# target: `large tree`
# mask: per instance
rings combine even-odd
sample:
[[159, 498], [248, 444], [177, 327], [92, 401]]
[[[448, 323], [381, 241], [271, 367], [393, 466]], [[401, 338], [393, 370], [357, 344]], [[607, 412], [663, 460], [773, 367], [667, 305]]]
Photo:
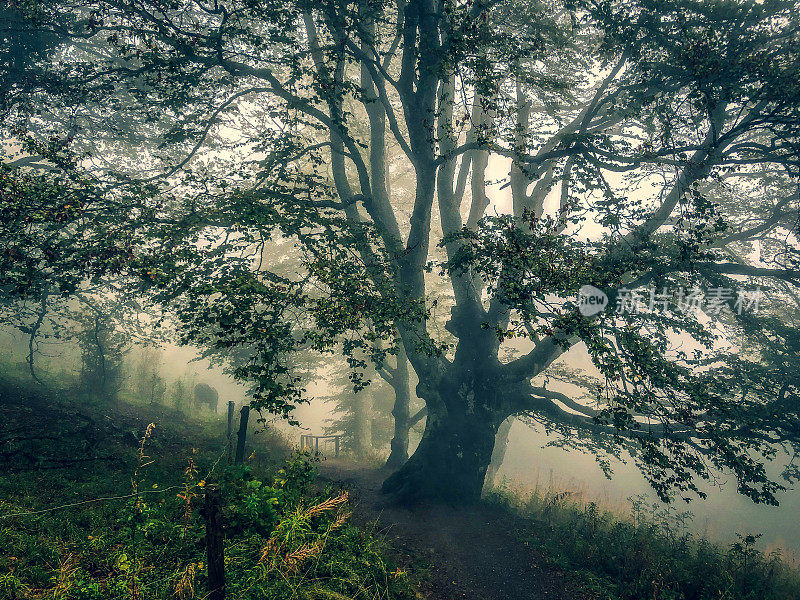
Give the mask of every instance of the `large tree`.
[[[312, 310], [325, 335], [356, 331], [355, 322], [375, 320], [381, 333], [344, 341], [345, 352], [360, 348], [380, 364], [400, 346], [383, 348], [389, 322], [419, 380], [417, 394], [427, 405], [426, 429], [414, 455], [383, 485], [385, 490], [410, 499], [426, 496], [464, 502], [479, 497], [499, 426], [511, 415], [524, 414], [563, 434], [565, 442], [602, 451], [629, 445], [659, 493], [698, 491], [693, 479], [708, 476], [710, 465], [734, 471], [740, 490], [757, 501], [773, 502], [780, 485], [768, 479], [763, 464], [781, 444], [795, 451], [800, 427], [796, 384], [757, 349], [743, 355], [713, 344], [713, 333], [758, 332], [784, 364], [793, 357], [792, 334], [751, 315], [732, 315], [710, 324], [700, 313], [602, 313], [586, 319], [578, 312], [574, 296], [585, 283], [604, 290], [616, 301], [620, 286], [741, 288], [745, 276], [797, 285], [796, 238], [800, 61], [796, 4], [788, 1], [600, 0], [555, 2], [404, 0], [395, 2], [266, 0], [65, 0], [17, 4], [16, 32], [30, 26], [61, 41], [10, 93], [25, 92], [25, 102], [9, 112], [18, 132], [40, 139], [65, 133], [97, 173], [180, 185], [186, 202], [169, 235], [184, 231], [197, 245], [234, 246], [213, 259], [240, 257], [235, 268], [216, 263], [201, 273], [250, 285], [234, 319], [218, 299], [225, 286], [197, 284], [180, 314], [204, 333], [212, 320], [227, 344], [247, 342], [267, 353], [277, 339], [260, 340], [263, 304], [287, 300], [273, 284], [257, 290], [243, 272], [257, 270], [258, 261], [240, 259], [245, 248], [257, 247], [281, 210], [281, 232], [312, 254], [308, 269], [322, 284]], [[575, 345], [583, 347], [602, 376], [589, 405], [544, 386], [538, 379]], [[322, 249], [305, 227], [313, 212], [335, 216], [338, 250]], [[397, 151], [413, 174], [413, 187], [391, 186], [390, 153]], [[773, 237], [785, 242], [760, 259], [745, 251], [748, 240]], [[485, 213], [501, 192], [511, 194], [509, 217], [489, 218]], [[281, 412], [289, 410], [280, 386], [256, 400]], [[437, 331], [436, 321], [401, 309], [423, 305], [430, 316], [447, 312], [446, 333]], [[506, 341], [524, 337], [521, 356], [505, 359]], [[698, 356], [677, 348], [689, 338], [705, 351]], [[434, 266], [438, 228], [443, 233], [441, 268]], [[500, 168], [507, 169], [506, 184], [489, 189]], [[164, 269], [157, 276], [171, 279], [187, 270]], [[451, 293], [431, 297], [445, 282]], [[253, 367], [241, 376], [266, 375]], [[288, 318], [284, 306], [271, 319]]]

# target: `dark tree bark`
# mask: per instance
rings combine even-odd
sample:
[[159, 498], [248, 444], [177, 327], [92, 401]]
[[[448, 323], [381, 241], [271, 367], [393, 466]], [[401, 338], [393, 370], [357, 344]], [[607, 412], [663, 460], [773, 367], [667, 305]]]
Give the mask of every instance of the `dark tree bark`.
[[[412, 503], [425, 499], [439, 500], [452, 504], [467, 504], [479, 501], [488, 467], [491, 461], [497, 430], [506, 417], [491, 377], [470, 377], [470, 371], [466, 369], [460, 377], [446, 378], [434, 391], [425, 393], [428, 410], [425, 431], [413, 456], [395, 473], [384, 482], [382, 490], [394, 496], [399, 502]], [[455, 368], [450, 373], [459, 374], [459, 369]]]
[[227, 412], [227, 436], [226, 440], [227, 452], [227, 463], [232, 465], [233, 459], [233, 419], [235, 407], [235, 403], [232, 401], [228, 401]]
[[33, 380], [40, 385], [44, 385], [43, 381], [38, 376], [35, 367], [35, 357], [37, 349], [37, 344], [36, 339], [40, 329], [47, 314], [48, 306], [48, 298], [49, 292], [46, 287], [41, 291], [40, 306], [36, 314], [37, 318], [34, 324], [30, 327], [29, 334], [27, 362], [30, 374]]
[[487, 469], [491, 460], [497, 425], [495, 419], [448, 418], [436, 416], [429, 417], [423, 437], [414, 455], [395, 473], [384, 482], [382, 490], [392, 495], [401, 503], [413, 503], [423, 499], [434, 499], [453, 504], [469, 504], [477, 501], [480, 497]]

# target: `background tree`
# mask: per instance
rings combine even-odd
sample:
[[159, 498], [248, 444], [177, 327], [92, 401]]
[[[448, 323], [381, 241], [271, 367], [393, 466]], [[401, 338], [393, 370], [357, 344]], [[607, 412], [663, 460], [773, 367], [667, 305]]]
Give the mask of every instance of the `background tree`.
[[133, 363], [133, 371], [130, 377], [132, 391], [137, 399], [144, 402], [155, 403], [163, 401], [166, 385], [164, 378], [160, 373], [163, 359], [159, 349], [152, 346], [144, 346], [137, 349]]
[[124, 382], [124, 360], [129, 348], [129, 337], [119, 330], [113, 318], [94, 305], [91, 310], [83, 314], [84, 330], [78, 334], [78, 340], [81, 350], [81, 362], [80, 377], [81, 387], [92, 396], [106, 400], [116, 400]]
[[172, 404], [177, 411], [185, 411], [189, 403], [190, 395], [189, 391], [195, 386], [188, 383], [188, 378], [184, 377], [179, 377], [171, 383], [169, 390], [170, 397]]
[[[96, 185], [96, 180], [78, 171], [63, 139], [55, 139], [40, 147], [30, 146], [15, 162], [13, 154], [3, 154], [0, 172], [0, 323], [18, 329], [28, 337], [28, 365], [33, 378], [37, 379], [34, 362], [42, 341], [80, 342], [93, 379], [102, 363], [96, 341], [90, 342], [86, 335], [97, 325], [103, 332], [98, 335], [116, 347], [112, 330], [124, 330], [130, 338], [141, 339], [146, 337], [137, 319], [140, 307], [124, 288], [123, 265], [131, 259], [136, 218], [119, 210], [120, 203], [125, 204], [123, 190], [115, 197], [105, 197]], [[147, 195], [135, 193], [139, 206]], [[47, 169], [33, 168], [37, 162], [46, 163]], [[94, 324], [94, 315], [101, 319]]]
[[329, 369], [327, 401], [333, 404], [333, 415], [326, 429], [328, 433], [344, 434], [345, 448], [358, 456], [373, 456], [377, 453], [391, 447], [390, 443], [395, 433], [395, 421], [392, 414], [393, 409], [396, 405], [394, 390], [371, 371], [367, 371], [366, 376], [371, 382], [368, 386], [356, 393], [349, 378], [350, 368], [338, 361]]

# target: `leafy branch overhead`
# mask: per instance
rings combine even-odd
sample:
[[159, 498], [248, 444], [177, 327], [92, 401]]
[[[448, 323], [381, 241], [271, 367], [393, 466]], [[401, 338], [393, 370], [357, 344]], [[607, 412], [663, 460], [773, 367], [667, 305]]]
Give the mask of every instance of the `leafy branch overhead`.
[[[287, 416], [303, 395], [286, 358], [299, 348], [327, 351], [337, 346], [358, 371], [372, 360], [382, 374], [388, 354], [407, 357], [419, 381], [416, 392], [425, 403], [426, 426], [419, 448], [383, 488], [403, 498], [436, 497], [461, 502], [478, 498], [502, 421], [517, 414], [562, 435], [562, 443], [603, 453], [628, 449], [661, 496], [703, 494], [697, 482], [719, 467], [734, 473], [739, 490], [757, 502], [774, 503], [783, 485], [767, 476], [766, 462], [798, 450], [797, 350], [789, 323], [797, 317], [800, 126], [800, 45], [796, 1], [590, 0], [562, 2], [411, 0], [400, 2], [199, 0], [54, 0], [16, 3], [5, 35], [19, 54], [3, 78], [5, 127], [30, 148], [18, 167], [40, 156], [86, 178], [54, 193], [26, 190], [50, 208], [75, 191], [99, 208], [89, 220], [69, 212], [67, 234], [48, 235], [50, 224], [10, 228], [9, 239], [31, 230], [43, 240], [65, 239], [62, 255], [80, 257], [74, 268], [41, 273], [44, 280], [73, 272], [73, 289], [87, 265], [104, 264], [95, 276], [134, 280], [183, 324], [182, 339], [222, 350], [243, 349], [250, 357], [236, 367], [238, 376], [256, 381], [255, 404]], [[766, 296], [762, 313], [646, 311], [581, 316], [575, 297], [586, 284], [604, 291], [615, 305], [622, 289], [761, 288]], [[576, 399], [548, 384], [549, 375], [579, 356], [589, 357], [598, 386], [585, 387]], [[127, 248], [106, 258], [81, 248]]]

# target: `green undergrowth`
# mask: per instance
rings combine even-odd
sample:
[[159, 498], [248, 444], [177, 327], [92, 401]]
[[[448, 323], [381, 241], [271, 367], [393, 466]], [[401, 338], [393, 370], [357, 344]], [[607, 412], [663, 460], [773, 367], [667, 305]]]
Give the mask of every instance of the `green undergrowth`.
[[[6, 461], [0, 474], [0, 599], [127, 600], [206, 598], [208, 591], [203, 505], [205, 493], [212, 484], [221, 488], [221, 514], [225, 529], [225, 563], [228, 599], [399, 599], [415, 597], [408, 574], [389, 560], [388, 548], [380, 536], [350, 524], [348, 494], [332, 485], [324, 486], [315, 479], [316, 465], [313, 455], [293, 453], [274, 436], [256, 444], [247, 465], [227, 466], [221, 425], [213, 426], [158, 407], [88, 407], [64, 398], [43, 397], [37, 390], [6, 382], [0, 386], [0, 408], [18, 422], [5, 421], [0, 438], [7, 455], [20, 448], [32, 456], [22, 461]], [[38, 439], [20, 446], [12, 431], [25, 428], [24, 419], [37, 418]], [[74, 437], [84, 435], [91, 423], [96, 438], [88, 449]], [[73, 426], [77, 412], [87, 417], [77, 429]], [[74, 456], [60, 456], [59, 447], [65, 449]], [[36, 454], [47, 454], [46, 460], [37, 462]], [[52, 415], [36, 416], [52, 407]]]
[[594, 503], [585, 504], [571, 500], [569, 493], [536, 491], [526, 497], [502, 486], [489, 491], [484, 500], [490, 505], [509, 512], [518, 520], [520, 538], [552, 566], [572, 573], [588, 593], [605, 600], [800, 600], [800, 575], [797, 570], [784, 562], [778, 552], [766, 554], [756, 548], [756, 536], [743, 536], [728, 548], [694, 536], [687, 531], [684, 514], [647, 504], [641, 497], [632, 499], [634, 519], [627, 519], [602, 510]]

